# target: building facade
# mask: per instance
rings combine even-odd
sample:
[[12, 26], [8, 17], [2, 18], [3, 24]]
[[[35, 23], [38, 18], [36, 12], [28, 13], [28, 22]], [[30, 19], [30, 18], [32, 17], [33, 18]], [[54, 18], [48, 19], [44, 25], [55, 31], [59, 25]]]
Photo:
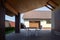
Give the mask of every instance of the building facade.
[[51, 29], [51, 11], [29, 11], [31, 12], [26, 12], [23, 17], [24, 19], [24, 23], [26, 26], [27, 27], [36, 28], [40, 28], [42, 25], [42, 29]]

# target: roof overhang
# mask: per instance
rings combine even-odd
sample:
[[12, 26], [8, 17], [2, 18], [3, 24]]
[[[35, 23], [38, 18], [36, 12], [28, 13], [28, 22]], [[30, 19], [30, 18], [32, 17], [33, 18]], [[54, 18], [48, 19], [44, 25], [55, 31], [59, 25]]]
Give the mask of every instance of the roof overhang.
[[[14, 14], [18, 15], [18, 12], [22, 13], [25, 12], [38, 8], [42, 7], [46, 5], [48, 5], [47, 2], [51, 5], [53, 6], [52, 9], [54, 6], [56, 9], [57, 5], [56, 4], [60, 5], [58, 4], [60, 4], [60, 0], [53, 0], [54, 2], [54, 3], [49, 1], [52, 1], [50, 0], [6, 0], [5, 4], [4, 2], [5, 7], [10, 11], [8, 12], [13, 12], [11, 13], [6, 13], [9, 15], [16, 15]], [[50, 8], [49, 7], [49, 9], [50, 9]], [[55, 6], [56, 6], [56, 7], [55, 7]]]

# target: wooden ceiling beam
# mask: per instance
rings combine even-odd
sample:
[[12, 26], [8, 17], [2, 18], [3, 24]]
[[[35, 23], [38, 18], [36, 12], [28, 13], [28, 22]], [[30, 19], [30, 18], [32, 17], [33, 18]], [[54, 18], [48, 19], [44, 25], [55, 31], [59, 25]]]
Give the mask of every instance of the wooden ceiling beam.
[[54, 10], [55, 8], [55, 7], [47, 2], [47, 4], [53, 8]]
[[6, 2], [5, 4], [4, 4], [7, 9], [12, 12], [14, 12], [12, 13], [18, 15], [18, 11], [17, 13], [16, 9], [13, 8], [10, 4]]
[[59, 6], [59, 4], [58, 4], [52, 0], [49, 1], [53, 2], [56, 6]]
[[50, 0], [46, 3], [49, 5], [53, 7], [54, 9], [59, 6], [59, 4], [52, 0]]
[[46, 5], [44, 6], [46, 7], [52, 11], [54, 10]]

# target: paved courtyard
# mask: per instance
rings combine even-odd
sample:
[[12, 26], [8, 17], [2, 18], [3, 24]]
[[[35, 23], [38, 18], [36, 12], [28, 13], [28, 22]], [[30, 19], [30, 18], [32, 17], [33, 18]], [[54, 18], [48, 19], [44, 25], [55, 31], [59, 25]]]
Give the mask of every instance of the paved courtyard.
[[29, 29], [31, 30], [26, 29], [22, 29], [21, 28], [20, 33], [14, 33], [14, 32], [6, 35], [6, 40], [60, 40], [60, 36], [53, 35], [51, 34], [51, 30], [43, 30], [37, 29], [39, 30], [33, 29]]

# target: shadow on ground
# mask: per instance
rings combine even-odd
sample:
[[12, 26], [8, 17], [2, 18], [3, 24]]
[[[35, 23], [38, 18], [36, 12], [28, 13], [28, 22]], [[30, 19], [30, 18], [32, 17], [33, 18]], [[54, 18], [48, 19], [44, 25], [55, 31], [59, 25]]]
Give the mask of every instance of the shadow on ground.
[[58, 36], [51, 34], [51, 30], [32, 30], [22, 29], [21, 28], [20, 33], [14, 33], [14, 32], [6, 35], [6, 40], [59, 40], [60, 38], [60, 36]]

